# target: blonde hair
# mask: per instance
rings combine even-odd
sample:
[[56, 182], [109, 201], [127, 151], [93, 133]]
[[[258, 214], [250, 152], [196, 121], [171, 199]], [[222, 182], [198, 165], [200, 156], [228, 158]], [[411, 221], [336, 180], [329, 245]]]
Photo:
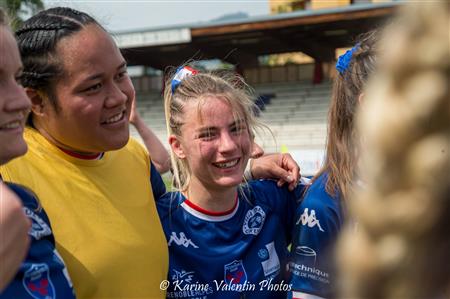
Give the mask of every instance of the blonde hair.
[[382, 45], [385, 57], [380, 58], [380, 70], [370, 83], [365, 104], [359, 122], [361, 133], [365, 138], [361, 162], [361, 176], [367, 184], [351, 203], [351, 210], [358, 224], [357, 231], [347, 228], [343, 233], [339, 249], [343, 290], [342, 298], [448, 298], [450, 294], [450, 237], [448, 230], [450, 223], [450, 146], [449, 141], [450, 131], [449, 86], [450, 62], [449, 39], [449, 4], [444, 1], [405, 7], [403, 14], [385, 35]]
[[[254, 103], [252, 91], [239, 75], [229, 72], [201, 72], [184, 78], [176, 89], [172, 94], [171, 83], [175, 73], [173, 71], [173, 75], [166, 81], [164, 97], [166, 122], [168, 135], [173, 135], [180, 137], [182, 133], [181, 127], [184, 123], [183, 109], [188, 102], [197, 101], [199, 116], [201, 111], [201, 107], [209, 96], [217, 97], [224, 100], [231, 108], [233, 112], [233, 117], [237, 120], [244, 120], [249, 131], [250, 138], [253, 138], [255, 129], [260, 125], [255, 116], [255, 111], [258, 109]], [[173, 187], [178, 190], [185, 191], [189, 184], [191, 175], [189, 166], [185, 160], [178, 158], [172, 151], [170, 152], [173, 175]]]

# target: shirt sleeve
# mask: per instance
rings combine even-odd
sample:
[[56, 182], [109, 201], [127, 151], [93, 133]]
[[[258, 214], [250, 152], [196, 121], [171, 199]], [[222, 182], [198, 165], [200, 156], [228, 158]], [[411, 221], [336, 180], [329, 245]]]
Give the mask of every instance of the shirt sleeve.
[[153, 163], [151, 163], [150, 170], [150, 180], [154, 198], [155, 200], [159, 199], [162, 195], [166, 193], [166, 190], [165, 185], [161, 176], [157, 170]]
[[334, 280], [334, 245], [342, 224], [342, 218], [338, 199], [332, 198], [322, 190], [321, 194], [314, 192], [306, 195], [297, 208], [295, 219], [295, 224], [293, 234], [293, 242], [291, 248], [291, 257], [289, 265], [292, 287], [293, 291], [299, 291], [318, 296], [325, 297], [333, 296], [334, 288], [333, 284]]

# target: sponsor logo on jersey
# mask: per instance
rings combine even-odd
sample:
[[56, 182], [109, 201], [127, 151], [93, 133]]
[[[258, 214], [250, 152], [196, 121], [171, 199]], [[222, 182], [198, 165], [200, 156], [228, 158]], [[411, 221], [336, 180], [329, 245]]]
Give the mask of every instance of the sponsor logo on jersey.
[[295, 250], [295, 253], [298, 255], [302, 256], [302, 262], [308, 266], [315, 266], [317, 254], [316, 253], [313, 249], [307, 246], [297, 246]]
[[265, 220], [266, 215], [263, 209], [259, 206], [255, 206], [254, 208], [248, 211], [245, 217], [244, 222], [243, 229], [243, 233], [248, 235], [252, 234], [253, 235], [258, 235], [262, 228]]
[[174, 269], [173, 270], [172, 280], [177, 281], [183, 281], [187, 283], [192, 283], [194, 277], [195, 271], [186, 271], [184, 270], [178, 271]]
[[52, 299], [56, 298], [54, 286], [50, 278], [48, 265], [44, 263], [39, 264], [32, 264], [29, 268], [24, 274], [22, 282], [24, 287], [30, 296], [35, 299]]
[[27, 217], [31, 219], [32, 221], [32, 226], [29, 231], [29, 235], [30, 235], [37, 240], [41, 239], [43, 237], [51, 235], [51, 230], [48, 224], [39, 217], [35, 212], [30, 209], [26, 207], [23, 207], [23, 210]]
[[247, 276], [242, 260], [234, 260], [233, 262], [225, 265], [224, 268], [224, 276], [226, 284], [245, 284], [247, 281]]
[[172, 232], [170, 239], [168, 243], [168, 246], [171, 246], [172, 242], [179, 246], [183, 246], [187, 248], [190, 246], [191, 246], [194, 248], [199, 248], [197, 245], [192, 242], [192, 240], [188, 239], [184, 233], [185, 232], [180, 232], [179, 234], [179, 238], [176, 233], [177, 232]]
[[202, 299], [206, 299], [208, 295], [213, 293], [213, 289], [211, 287], [208, 283], [200, 283], [195, 277], [195, 271], [187, 271], [183, 269], [180, 271], [172, 269], [172, 273], [171, 277], [170, 288], [167, 292], [167, 298], [183, 298]]
[[280, 263], [279, 258], [277, 254], [274, 242], [265, 245], [268, 255], [268, 259], [262, 262], [261, 263], [264, 273], [266, 277], [270, 275], [277, 274], [279, 274], [278, 273], [280, 269]]
[[305, 226], [305, 225], [309, 227], [310, 228], [317, 226], [320, 231], [323, 232], [324, 232], [320, 224], [320, 222], [316, 217], [315, 209], [310, 211], [312, 212], [308, 213], [308, 208], [305, 208], [302, 214], [297, 221], [296, 224], [297, 225], [301, 224], [301, 225]]

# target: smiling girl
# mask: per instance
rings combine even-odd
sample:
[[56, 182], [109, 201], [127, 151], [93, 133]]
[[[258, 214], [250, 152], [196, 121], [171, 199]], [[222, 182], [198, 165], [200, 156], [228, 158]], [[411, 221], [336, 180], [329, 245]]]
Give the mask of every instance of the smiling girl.
[[168, 298], [282, 298], [288, 287], [283, 281], [286, 259], [296, 200], [305, 187], [301, 184], [291, 193], [287, 187], [278, 188], [275, 181], [260, 180], [241, 186], [244, 169], [251, 154], [256, 123], [253, 113], [253, 104], [248, 94], [235, 83], [236, 77], [228, 78], [208, 73], [199, 73], [187, 66], [179, 69], [170, 82], [171, 88], [166, 88], [165, 107], [175, 186], [179, 191], [167, 193], [158, 199], [157, 205], [169, 247], [169, 281]]

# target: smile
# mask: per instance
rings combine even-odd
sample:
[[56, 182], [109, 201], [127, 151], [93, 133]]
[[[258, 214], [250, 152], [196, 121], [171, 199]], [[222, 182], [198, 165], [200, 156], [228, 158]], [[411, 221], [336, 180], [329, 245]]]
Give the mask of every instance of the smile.
[[20, 121], [13, 121], [11, 122], [10, 122], [1, 126], [0, 127], [1, 130], [5, 130], [14, 129], [21, 127], [22, 127], [22, 122]]
[[223, 169], [230, 168], [235, 166], [239, 163], [240, 159], [239, 157], [238, 159], [237, 159], [222, 163], [213, 163], [213, 165], [219, 168]]
[[103, 122], [101, 123], [104, 124], [110, 124], [115, 123], [120, 121], [124, 118], [125, 114], [125, 112], [123, 111], [109, 118]]

